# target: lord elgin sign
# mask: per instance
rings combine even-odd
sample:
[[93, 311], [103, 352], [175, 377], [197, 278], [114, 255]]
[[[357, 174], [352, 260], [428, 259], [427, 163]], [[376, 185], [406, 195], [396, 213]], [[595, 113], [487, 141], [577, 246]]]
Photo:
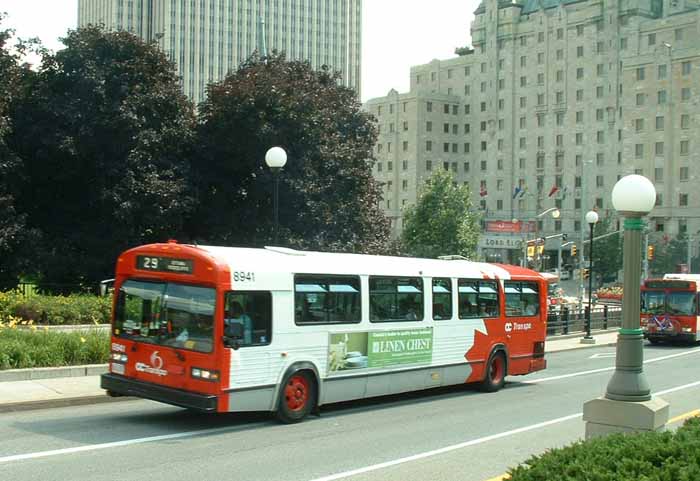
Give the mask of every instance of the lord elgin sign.
[[480, 243], [482, 248], [489, 248], [512, 249], [522, 249], [522, 239], [516, 237], [500, 236], [485, 236], [481, 238]]

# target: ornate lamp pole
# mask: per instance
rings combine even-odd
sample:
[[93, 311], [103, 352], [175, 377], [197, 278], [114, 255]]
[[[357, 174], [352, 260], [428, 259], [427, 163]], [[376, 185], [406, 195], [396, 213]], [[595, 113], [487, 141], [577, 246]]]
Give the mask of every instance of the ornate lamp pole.
[[589, 211], [585, 216], [586, 221], [590, 227], [590, 234], [589, 241], [590, 245], [589, 256], [589, 289], [588, 310], [586, 316], [586, 333], [584, 337], [581, 341], [582, 343], [591, 344], [595, 343], [595, 339], [591, 335], [592, 291], [593, 269], [593, 239], [594, 227], [599, 218], [597, 212], [593, 211]]
[[287, 155], [284, 149], [280, 147], [272, 147], [267, 152], [265, 156], [265, 162], [272, 172], [274, 179], [274, 193], [273, 200], [274, 222], [274, 240], [276, 246], [279, 242], [278, 234], [279, 218], [279, 173], [285, 165], [287, 161]]
[[653, 184], [645, 177], [638, 175], [627, 175], [617, 182], [612, 191], [612, 201], [615, 209], [624, 216], [624, 241], [623, 246], [624, 288], [622, 318], [622, 327], [619, 332], [617, 346], [615, 371], [608, 385], [604, 396], [584, 403], [583, 419], [586, 423], [586, 438], [602, 436], [615, 432], [644, 431], [661, 430], [668, 420], [668, 403], [659, 397], [652, 398], [650, 388], [643, 370], [643, 335], [640, 325], [640, 278], [642, 250], [641, 239], [644, 224], [642, 217], [649, 213], [654, 206], [656, 194]]

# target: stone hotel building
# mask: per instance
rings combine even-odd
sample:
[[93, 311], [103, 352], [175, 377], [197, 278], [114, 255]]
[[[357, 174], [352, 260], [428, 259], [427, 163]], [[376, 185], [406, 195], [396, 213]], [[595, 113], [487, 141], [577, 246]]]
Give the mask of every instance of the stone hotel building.
[[[380, 133], [376, 151], [375, 177], [385, 184], [384, 209], [392, 220], [395, 235], [401, 231], [402, 208], [414, 203], [424, 181], [436, 169], [450, 169], [458, 183], [469, 184], [475, 205], [484, 215], [486, 230], [479, 244], [487, 260], [514, 261], [520, 257], [522, 240], [535, 236], [521, 226], [535, 227], [537, 236], [565, 233], [576, 242], [589, 236], [584, 214], [594, 207], [603, 215], [615, 215], [610, 201], [613, 185], [624, 174], [639, 173], [653, 180], [659, 196], [650, 217], [651, 236], [675, 236], [682, 231], [694, 235], [700, 230], [700, 90], [700, 1], [692, 0], [482, 0], [471, 26], [471, 48], [462, 48], [457, 57], [411, 68], [409, 93], [390, 91], [386, 97], [371, 99], [364, 107], [377, 117]], [[536, 215], [556, 205], [561, 211], [560, 219]], [[559, 240], [548, 241], [547, 250], [556, 249]]]

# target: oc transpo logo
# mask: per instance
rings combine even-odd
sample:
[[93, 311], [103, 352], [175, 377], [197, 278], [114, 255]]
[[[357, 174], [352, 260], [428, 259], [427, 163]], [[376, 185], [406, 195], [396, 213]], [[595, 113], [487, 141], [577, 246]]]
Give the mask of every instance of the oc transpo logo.
[[529, 323], [520, 323], [516, 322], [512, 323], [508, 322], [509, 323], [505, 323], [504, 328], [505, 326], [505, 332], [508, 333], [512, 332], [513, 330], [518, 331], [526, 331], [531, 329], [533, 324]]
[[138, 362], [135, 365], [135, 369], [140, 372], [144, 372], [161, 376], [165, 376], [168, 374], [167, 370], [162, 369], [164, 364], [163, 359], [158, 355], [159, 351], [154, 351], [150, 357], [150, 365], [144, 363]]

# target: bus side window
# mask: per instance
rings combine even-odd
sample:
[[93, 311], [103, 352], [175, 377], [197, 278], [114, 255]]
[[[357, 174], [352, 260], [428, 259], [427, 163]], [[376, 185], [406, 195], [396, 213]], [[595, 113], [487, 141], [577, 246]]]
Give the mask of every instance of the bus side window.
[[261, 345], [266, 345], [271, 342], [272, 332], [272, 297], [269, 291], [238, 291], [226, 293], [225, 300], [224, 326], [237, 322], [243, 326], [243, 339], [240, 339], [241, 347]]
[[361, 297], [360, 278], [355, 276], [321, 275], [300, 274], [295, 276], [295, 304], [294, 308], [296, 324], [326, 324], [357, 323], [361, 321]]

